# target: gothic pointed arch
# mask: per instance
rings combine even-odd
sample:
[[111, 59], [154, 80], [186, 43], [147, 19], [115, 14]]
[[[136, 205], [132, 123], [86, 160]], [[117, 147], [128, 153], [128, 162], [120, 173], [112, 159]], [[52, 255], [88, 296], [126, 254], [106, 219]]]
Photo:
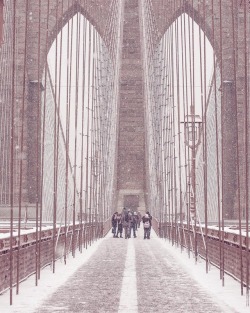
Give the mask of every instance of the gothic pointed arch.
[[[173, 8], [173, 14], [167, 23], [164, 25], [162, 35], [163, 35], [170, 26], [183, 14], [187, 14], [201, 29], [204, 33], [206, 37], [209, 41], [215, 52], [217, 58], [219, 58], [220, 52], [219, 41], [220, 43], [219, 33], [215, 31], [213, 37], [213, 27], [211, 18], [207, 18], [203, 11], [203, 2], [195, 1], [193, 2], [194, 6], [191, 5], [193, 4], [189, 1], [185, 1], [178, 6], [178, 4], [177, 3], [176, 8]], [[210, 9], [212, 12], [212, 7]], [[217, 11], [216, 14], [218, 13]]]
[[[54, 40], [61, 30], [76, 13], [80, 12], [92, 24], [102, 37], [105, 31], [105, 28], [108, 23], [111, 12], [111, 7], [109, 4], [112, 0], [106, 0], [104, 1], [98, 0], [91, 4], [87, 3], [84, 1], [61, 1], [51, 0], [49, 7], [43, 6], [39, 9], [36, 3], [32, 1], [29, 6], [29, 13], [30, 17], [28, 26], [29, 30], [29, 37], [27, 43], [29, 47], [27, 57], [32, 60], [31, 66], [27, 68], [28, 76], [30, 81], [36, 80], [38, 77], [37, 69], [32, 64], [38, 64], [38, 50], [40, 60], [38, 65], [40, 70], [39, 73], [41, 79], [43, 70], [46, 60], [47, 54]], [[34, 24], [33, 20], [39, 20], [39, 13], [41, 18], [40, 28], [38, 24]], [[37, 33], [39, 33], [39, 39], [40, 45], [38, 48], [38, 39]]]

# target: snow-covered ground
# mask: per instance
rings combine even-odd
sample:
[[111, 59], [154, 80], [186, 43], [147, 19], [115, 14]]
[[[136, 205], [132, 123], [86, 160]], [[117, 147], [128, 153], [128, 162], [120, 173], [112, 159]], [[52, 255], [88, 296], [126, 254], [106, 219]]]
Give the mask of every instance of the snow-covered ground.
[[[90, 258], [97, 249], [101, 242], [106, 239], [101, 239], [95, 243], [81, 254], [79, 252], [75, 258], [69, 257], [68, 262], [66, 266], [60, 261], [56, 263], [56, 273], [53, 275], [50, 267], [45, 268], [42, 272], [38, 287], [35, 287], [35, 279], [33, 275], [20, 285], [20, 294], [16, 297], [14, 288], [13, 293], [13, 305], [9, 306], [9, 292], [0, 295], [0, 313], [35, 313], [43, 301], [48, 297], [61, 285]], [[246, 306], [246, 296], [240, 296], [240, 284], [232, 278], [226, 275], [225, 280], [225, 287], [222, 287], [222, 284], [219, 278], [219, 271], [216, 267], [211, 267], [207, 275], [205, 271], [205, 262], [201, 259], [199, 259], [196, 265], [192, 257], [189, 258], [186, 252], [181, 253], [179, 248], [174, 247], [169, 243], [153, 235], [152, 240], [158, 240], [167, 253], [171, 254], [181, 266], [187, 270], [195, 280], [199, 283], [213, 296], [215, 300], [223, 301], [238, 313], [250, 313], [250, 308]], [[128, 248], [127, 257], [129, 257], [129, 250]], [[133, 258], [133, 254], [131, 251], [131, 258]]]
[[[33, 233], [37, 232], [36, 231], [35, 227], [31, 226], [27, 226], [27, 228], [25, 229], [20, 229], [20, 235], [25, 235]], [[0, 233], [0, 239], [5, 239], [10, 237], [10, 232], [2, 232], [4, 233]], [[44, 231], [48, 230], [53, 229], [53, 226], [43, 226], [42, 229], [42, 231]], [[18, 236], [18, 232], [17, 227], [13, 230], [13, 237]]]
[[[211, 265], [207, 275], [205, 268], [205, 262], [203, 259], [199, 258], [196, 264], [193, 256], [188, 257], [188, 253], [184, 251], [181, 254], [180, 248], [174, 247], [167, 241], [161, 239], [157, 238], [155, 239], [161, 241], [161, 244], [166, 248], [167, 252], [171, 254], [190, 275], [212, 295], [215, 300], [222, 301], [233, 309], [237, 312], [242, 313], [250, 313], [250, 307], [246, 305], [246, 295], [241, 296], [240, 289], [240, 283], [228, 275], [225, 274], [225, 287], [222, 286], [222, 282], [219, 277], [220, 277], [219, 269]], [[245, 294], [245, 288], [244, 291]]]
[[0, 313], [37, 313], [36, 309], [41, 305], [44, 300], [48, 297], [60, 286], [65, 283], [70, 276], [80, 267], [89, 260], [89, 259], [98, 248], [103, 239], [101, 239], [95, 242], [80, 254], [77, 250], [76, 257], [68, 256], [67, 263], [66, 267], [62, 261], [56, 261], [56, 270], [53, 275], [51, 267], [47, 267], [41, 271], [41, 281], [40, 279], [38, 285], [39, 286], [35, 287], [35, 279], [34, 275], [30, 277], [21, 283], [19, 295], [16, 295], [16, 291], [14, 287], [13, 292], [13, 304], [11, 307], [9, 304], [9, 300], [10, 296], [9, 291], [5, 292], [4, 294], [0, 295]]

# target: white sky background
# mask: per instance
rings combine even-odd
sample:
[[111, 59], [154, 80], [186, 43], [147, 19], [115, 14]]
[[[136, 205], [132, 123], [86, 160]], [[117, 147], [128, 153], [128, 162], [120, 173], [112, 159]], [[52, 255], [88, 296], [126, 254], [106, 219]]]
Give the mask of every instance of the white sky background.
[[[56, 263], [56, 273], [52, 275], [52, 271], [50, 267], [45, 268], [41, 274], [42, 279], [39, 282], [39, 286], [35, 288], [35, 278], [33, 275], [20, 285], [20, 295], [16, 296], [14, 291], [13, 305], [9, 307], [9, 291], [0, 296], [0, 304], [1, 312], [6, 313], [36, 313], [39, 306], [60, 286], [65, 283], [67, 279], [91, 258], [104, 238], [99, 240], [85, 250], [82, 255], [77, 254], [75, 259], [70, 257], [66, 266], [60, 261]], [[176, 259], [176, 263], [186, 270], [214, 299], [214, 301], [221, 301], [223, 302], [239, 313], [249, 313], [250, 308], [246, 306], [246, 297], [240, 295], [240, 284], [232, 278], [226, 275], [225, 278], [225, 287], [223, 287], [219, 278], [219, 271], [216, 267], [211, 267], [208, 274], [205, 273], [205, 262], [200, 258], [195, 266], [194, 258], [188, 258], [188, 254], [185, 252], [181, 253], [179, 248], [175, 248], [168, 242], [155, 237], [157, 236], [153, 232], [152, 240], [157, 240], [166, 250], [166, 255], [170, 254]], [[108, 237], [113, 236], [109, 232]], [[135, 256], [131, 253], [130, 257]]]
[[[58, 35], [51, 48], [48, 54], [48, 62], [53, 86], [56, 94], [57, 104], [60, 114], [60, 120], [64, 137], [66, 141], [66, 128], [68, 123], [69, 131], [69, 156], [71, 167], [69, 171], [70, 188], [72, 195], [74, 194], [73, 181], [75, 176], [76, 192], [82, 191], [82, 197], [86, 207], [89, 207], [89, 198], [86, 197], [88, 190], [90, 194], [92, 162], [93, 158], [92, 152], [95, 149], [97, 132], [92, 124], [94, 107], [96, 103], [97, 94], [96, 87], [98, 83], [97, 74], [97, 66], [102, 58], [102, 42], [96, 30], [82, 14], [78, 13], [66, 24]], [[60, 162], [61, 168], [59, 172], [60, 177], [64, 180], [66, 169], [66, 148], [62, 142], [61, 128], [59, 131], [59, 144]], [[51, 148], [54, 144], [54, 131], [52, 126], [52, 130], [45, 139], [45, 143], [50, 142], [45, 148], [45, 155], [51, 154]], [[47, 157], [44, 168], [48, 169], [46, 173], [49, 181], [53, 171], [50, 164], [53, 159], [52, 153], [52, 160]], [[51, 120], [49, 110], [47, 109], [47, 116], [46, 121]], [[50, 199], [53, 195], [53, 184], [50, 190]], [[64, 190], [60, 193], [59, 191], [60, 199], [64, 197]], [[54, 119], [54, 111], [53, 107], [51, 110]], [[50, 127], [45, 125], [45, 130]], [[69, 117], [67, 123], [67, 113]]]
[[[54, 42], [48, 54], [48, 62], [51, 73], [53, 83], [57, 85], [57, 99], [60, 106], [60, 117], [65, 137], [66, 139], [66, 125], [67, 101], [70, 105], [69, 138], [69, 155], [72, 166], [76, 166], [77, 179], [79, 184], [80, 176], [81, 154], [81, 143], [83, 135], [84, 159], [83, 169], [86, 167], [86, 157], [87, 137], [88, 131], [87, 126], [88, 116], [89, 114], [89, 129], [91, 129], [92, 107], [92, 87], [94, 83], [92, 80], [93, 68], [93, 61], [96, 55], [93, 55], [93, 36], [94, 28], [81, 14], [77, 14], [64, 27], [61, 33], [58, 34], [57, 41]], [[91, 147], [91, 133], [89, 133], [89, 144]], [[77, 148], [75, 152], [75, 137], [77, 141]], [[74, 161], [75, 156], [76, 152], [76, 165]], [[71, 32], [73, 36], [71, 41]], [[57, 77], [56, 74], [56, 66], [57, 68]], [[77, 49], [77, 44], [80, 48]], [[82, 115], [85, 118], [82, 120]]]
[[[94, 207], [99, 199], [99, 190], [101, 190], [101, 181], [106, 180], [106, 185], [113, 181], [112, 177], [107, 177], [107, 171], [113, 173], [113, 160], [115, 155], [114, 150], [116, 146], [114, 139], [115, 137], [113, 129], [116, 129], [116, 119], [112, 118], [116, 109], [116, 103], [114, 103], [114, 95], [115, 87], [113, 82], [114, 74], [114, 64], [111, 62], [109, 52], [99, 34], [90, 22], [82, 15], [78, 12], [64, 27], [53, 44], [48, 55], [48, 62], [50, 70], [60, 114], [60, 119], [65, 139], [67, 124], [69, 128], [69, 156], [77, 193], [82, 192], [85, 208]], [[67, 107], [70, 107], [70, 117], [67, 122]], [[102, 192], [111, 193], [109, 186]], [[60, 145], [62, 151], [66, 150], [63, 144]], [[66, 165], [61, 171], [63, 177]], [[94, 183], [97, 185], [97, 189], [92, 188]], [[108, 153], [107, 148], [112, 156], [108, 158]], [[110, 201], [108, 194], [105, 201]], [[67, 162], [63, 161], [61, 168]], [[50, 140], [53, 146], [54, 140]], [[60, 157], [63, 153], [60, 150]], [[62, 157], [66, 158], [65, 153]], [[49, 174], [53, 171], [49, 170]]]
[[[173, 50], [173, 59], [171, 59], [174, 74], [174, 92], [173, 96], [175, 108], [175, 131], [178, 135], [178, 106], [180, 111], [180, 125], [182, 134], [184, 133], [184, 123], [185, 118], [184, 113], [190, 115], [190, 106], [193, 105], [195, 110], [195, 114], [200, 116], [202, 120], [202, 113], [204, 114], [206, 102], [208, 98], [214, 71], [214, 50], [203, 31], [195, 21], [185, 13], [178, 18], [173, 25], [173, 32], [169, 29], [164, 36], [168, 38], [167, 40], [172, 40]], [[178, 74], [177, 71], [177, 61], [178, 63]], [[168, 58], [167, 54], [164, 58]], [[184, 143], [184, 136], [182, 135]], [[178, 32], [176, 36], [175, 32]], [[177, 36], [178, 42], [176, 39]]]
[[[201, 116], [202, 112], [202, 101], [204, 107], [205, 96], [208, 97], [208, 94], [214, 69], [213, 58], [213, 49], [209, 41], [203, 31], [195, 21], [186, 14], [182, 14], [175, 22], [173, 25], [174, 31], [178, 32], [178, 43], [175, 38], [175, 34], [168, 34], [169, 30], [165, 36], [172, 36], [174, 49], [173, 54], [173, 62], [175, 81], [175, 92], [176, 106], [177, 104], [177, 85], [176, 60], [179, 59], [179, 87], [180, 95], [181, 121], [184, 121], [183, 106], [188, 107], [192, 104], [195, 106], [195, 112]], [[183, 96], [183, 84], [188, 94], [188, 106]], [[193, 86], [194, 88], [194, 92], [193, 103], [191, 97], [191, 90], [193, 93]], [[206, 84], [206, 96], [205, 93], [205, 82]], [[184, 75], [184, 83], [182, 77]], [[193, 31], [194, 37], [192, 34]]]
[[[176, 173], [179, 173], [175, 176], [178, 190], [182, 190], [182, 194], [183, 210], [185, 210], [187, 201], [186, 192], [189, 192], [186, 181], [187, 169], [186, 165], [191, 159], [192, 153], [192, 149], [188, 148], [187, 141], [192, 146], [192, 135], [186, 132], [186, 139], [184, 135], [184, 124], [185, 116], [191, 114], [189, 106], [194, 105], [195, 110], [195, 114], [200, 116], [199, 121], [202, 121], [202, 115], [205, 111], [205, 103], [208, 98], [214, 71], [214, 51], [208, 39], [198, 24], [194, 21], [186, 14], [182, 14], [172, 25], [167, 31], [162, 39], [156, 54], [159, 59], [156, 69], [156, 80], [158, 84], [162, 84], [161, 88], [155, 88], [158, 93], [154, 96], [160, 102], [156, 104], [161, 106], [160, 113], [161, 117], [162, 141], [169, 140], [166, 129], [170, 126], [174, 127], [175, 135], [171, 140], [175, 140]], [[166, 151], [163, 141], [162, 144], [162, 161], [170, 153]], [[162, 118], [163, 115], [168, 116], [174, 115], [174, 122], [170, 119]], [[167, 173], [169, 166], [166, 161], [166, 166], [163, 170]], [[181, 206], [179, 202], [180, 197], [177, 195], [178, 206], [177, 211]], [[193, 119], [189, 118], [190, 123], [191, 129], [193, 129], [192, 120]], [[216, 151], [213, 149], [214, 157], [216, 160]], [[211, 108], [214, 104], [210, 101]], [[181, 177], [178, 175], [181, 170]], [[198, 168], [198, 158], [196, 165]], [[179, 187], [181, 179], [181, 188]], [[214, 185], [216, 188], [216, 179]], [[179, 139], [180, 141], [180, 150], [179, 147]], [[161, 78], [157, 79], [158, 75]], [[164, 81], [164, 74], [166, 78]]]

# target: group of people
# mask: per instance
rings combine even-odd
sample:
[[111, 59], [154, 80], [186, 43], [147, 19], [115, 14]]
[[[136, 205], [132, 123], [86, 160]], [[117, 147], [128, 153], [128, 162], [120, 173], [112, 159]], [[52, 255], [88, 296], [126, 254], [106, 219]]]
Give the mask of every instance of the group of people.
[[145, 212], [147, 213], [142, 217], [140, 213], [141, 212], [132, 211], [129, 209], [124, 208], [122, 212], [121, 213], [115, 212], [112, 217], [112, 229], [113, 237], [116, 238], [123, 238], [123, 232], [124, 234], [124, 238], [127, 239], [131, 237], [132, 234], [135, 239], [137, 237], [136, 233], [141, 223], [142, 222], [144, 230], [144, 239], [150, 239], [150, 235], [152, 223], [152, 217], [149, 212]]

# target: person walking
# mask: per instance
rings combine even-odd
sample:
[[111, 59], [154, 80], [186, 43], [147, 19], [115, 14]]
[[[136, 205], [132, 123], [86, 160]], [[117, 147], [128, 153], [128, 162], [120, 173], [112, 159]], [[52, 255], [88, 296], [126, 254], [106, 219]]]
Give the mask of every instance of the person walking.
[[142, 220], [144, 229], [144, 239], [150, 239], [151, 223], [152, 216], [150, 219], [150, 217], [147, 213], [143, 216]]
[[113, 237], [116, 237], [117, 220], [117, 218], [118, 212], [115, 212], [112, 217], [111, 224], [112, 222], [112, 229]]
[[133, 226], [133, 214], [130, 209], [128, 209], [127, 218], [128, 225], [127, 232], [127, 238], [130, 238], [131, 236], [131, 230]]
[[[150, 237], [151, 230], [152, 226], [152, 216], [148, 210], [146, 213], [147, 214], [148, 214], [150, 221], [150, 225], [149, 236]], [[149, 238], [149, 239], [150, 239], [151, 238]]]
[[127, 212], [126, 208], [124, 208], [122, 214], [122, 223], [124, 231], [124, 235], [125, 239], [129, 238], [129, 219], [128, 210]]
[[146, 213], [146, 215], [147, 213], [149, 217], [152, 222], [152, 216], [148, 210]]
[[139, 220], [138, 215], [136, 211], [133, 212], [133, 216], [135, 223], [135, 231], [137, 231], [138, 227]]
[[136, 237], [137, 223], [137, 215], [135, 213], [137, 212], [133, 212], [133, 214], [131, 211], [130, 220], [129, 236], [130, 237], [131, 237], [131, 233], [133, 229], [133, 237], [136, 238], [137, 236]]
[[119, 234], [120, 234], [120, 238], [123, 238], [122, 234], [123, 230], [122, 215], [120, 212], [117, 216], [117, 230], [116, 237], [117, 239]]
[[142, 217], [140, 212], [138, 211], [137, 215], [138, 219], [138, 228], [140, 228], [140, 224], [142, 220]]

